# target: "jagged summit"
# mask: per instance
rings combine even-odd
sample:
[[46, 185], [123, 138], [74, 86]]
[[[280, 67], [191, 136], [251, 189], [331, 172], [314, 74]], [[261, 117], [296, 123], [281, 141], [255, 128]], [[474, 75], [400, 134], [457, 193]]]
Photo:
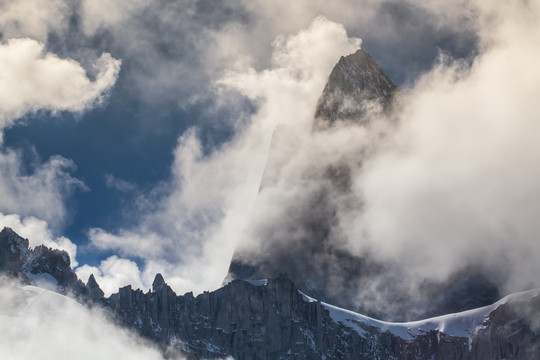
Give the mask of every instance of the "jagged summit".
[[366, 115], [371, 111], [379, 112], [386, 109], [390, 105], [395, 92], [398, 88], [389, 77], [371, 57], [368, 53], [360, 49], [353, 54], [341, 57], [330, 74], [329, 79], [317, 104], [313, 129], [317, 131], [326, 129], [338, 121], [351, 122], [363, 124], [367, 121]]
[[164, 279], [161, 273], [157, 273], [152, 284], [153, 293], [161, 290], [166, 284]]
[[[367, 287], [360, 279], [375, 276], [380, 270], [380, 266], [367, 258], [360, 258], [335, 247], [330, 239], [332, 228], [337, 225], [336, 212], [332, 199], [336, 196], [343, 196], [351, 191], [350, 168], [346, 163], [327, 164], [321, 175], [330, 186], [326, 188], [315, 183], [313, 187], [305, 190], [305, 195], [291, 208], [284, 208], [280, 210], [288, 214], [286, 222], [271, 223], [266, 225], [265, 242], [259, 253], [243, 253], [240, 247], [233, 256], [225, 282], [235, 279], [255, 279], [273, 277], [286, 270], [301, 290], [314, 297], [350, 309], [358, 310], [356, 296], [359, 287]], [[313, 131], [321, 131], [330, 127], [337, 122], [352, 122], [358, 124], [366, 124], [368, 111], [383, 110], [389, 106], [397, 87], [366, 51], [358, 50], [353, 54], [341, 57], [333, 69], [318, 102], [313, 123]], [[282, 165], [298, 145], [293, 132], [281, 124], [274, 132], [268, 160], [261, 183], [260, 190], [272, 187], [280, 180]], [[282, 234], [291, 234], [291, 241], [280, 241]]]
[[102, 291], [93, 274], [91, 274], [87, 282], [83, 291], [84, 296], [86, 297], [86, 300], [90, 300], [91, 302], [95, 302], [99, 301], [104, 298], [104, 292]]

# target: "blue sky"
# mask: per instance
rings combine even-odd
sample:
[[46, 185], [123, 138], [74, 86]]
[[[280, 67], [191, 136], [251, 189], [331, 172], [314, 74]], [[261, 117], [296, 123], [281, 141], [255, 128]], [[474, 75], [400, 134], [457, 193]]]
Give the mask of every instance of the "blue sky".
[[[46, 61], [72, 68], [64, 78], [51, 70], [44, 70], [44, 83], [36, 82], [38, 71], [31, 67], [19, 69], [20, 82], [37, 87], [32, 99], [16, 98], [6, 107], [0, 123], [3, 136], [2, 149], [10, 176], [4, 183], [5, 200], [0, 200], [0, 213], [45, 221], [51, 244], [64, 236], [76, 245], [81, 278], [97, 271], [102, 282], [110, 282], [110, 288], [131, 281], [136, 286], [147, 287], [154, 273], [161, 270], [177, 289], [186, 290], [195, 285], [208, 288], [217, 286], [236, 244], [235, 240], [247, 225], [238, 220], [250, 215], [240, 211], [253, 201], [266, 159], [269, 139], [278, 122], [302, 129], [312, 116], [316, 100], [333, 65], [343, 55], [353, 52], [360, 44], [400, 86], [415, 94], [432, 72], [446, 67], [462, 69], [461, 75], [490, 48], [489, 20], [498, 10], [481, 1], [463, 2], [378, 1], [294, 2], [185, 0], [179, 1], [153, 0], [124, 1], [56, 0], [45, 7], [41, 0], [1, 2], [0, 32], [6, 59], [14, 50], [14, 38], [29, 49], [43, 48], [31, 61]], [[224, 258], [209, 270], [198, 270], [222, 252]], [[54, 89], [67, 87], [74, 98]], [[278, 96], [290, 92], [288, 100]]]

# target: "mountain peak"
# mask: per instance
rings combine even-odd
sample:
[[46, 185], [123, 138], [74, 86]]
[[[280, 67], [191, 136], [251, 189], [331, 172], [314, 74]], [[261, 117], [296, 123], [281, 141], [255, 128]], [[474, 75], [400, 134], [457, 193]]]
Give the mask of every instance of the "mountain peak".
[[84, 292], [88, 300], [95, 302], [103, 298], [104, 296], [104, 292], [102, 291], [93, 274], [92, 273], [89, 277], [85, 286]]
[[360, 49], [354, 53], [347, 56], [342, 56], [331, 72], [328, 81], [318, 102], [315, 114], [315, 119], [313, 127], [316, 131], [323, 130], [330, 127], [339, 121], [366, 124], [368, 113], [384, 111], [390, 104], [395, 92], [398, 88], [368, 53]]
[[161, 290], [166, 284], [163, 277], [161, 273], [157, 273], [153, 282], [152, 285], [153, 292], [156, 292]]

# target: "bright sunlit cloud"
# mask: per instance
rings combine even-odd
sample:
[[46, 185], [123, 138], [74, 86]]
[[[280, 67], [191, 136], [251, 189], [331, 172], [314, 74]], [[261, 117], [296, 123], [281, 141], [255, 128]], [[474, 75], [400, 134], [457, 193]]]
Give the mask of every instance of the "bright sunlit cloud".
[[22, 287], [0, 278], [0, 330], [3, 335], [0, 339], [0, 356], [4, 359], [25, 360], [37, 357], [44, 360], [63, 359], [71, 359], [92, 360], [97, 359], [110, 360], [122, 358], [152, 360], [164, 360], [158, 350], [150, 346], [143, 339], [132, 333], [119, 327], [108, 320], [105, 314], [96, 309], [92, 310], [67, 297], [46, 290], [31, 286]]

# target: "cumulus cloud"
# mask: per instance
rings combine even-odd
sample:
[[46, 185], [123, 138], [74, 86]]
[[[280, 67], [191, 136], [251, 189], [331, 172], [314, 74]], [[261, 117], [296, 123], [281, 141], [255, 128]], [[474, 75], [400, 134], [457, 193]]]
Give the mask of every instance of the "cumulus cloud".
[[22, 218], [16, 214], [4, 214], [0, 213], [0, 228], [7, 227], [11, 228], [22, 237], [29, 240], [29, 246], [32, 248], [42, 244], [49, 247], [66, 251], [70, 255], [72, 269], [78, 265], [76, 260], [77, 246], [67, 238], [62, 236], [58, 237], [54, 237], [46, 222], [31, 216]]
[[9, 39], [6, 44], [0, 45], [0, 66], [1, 70], [0, 83], [0, 130], [13, 124], [13, 122], [26, 114], [38, 112], [38, 110], [56, 112], [62, 111], [81, 112], [100, 103], [106, 93], [116, 81], [120, 67], [120, 61], [113, 58], [105, 52], [95, 64], [97, 74], [94, 80], [88, 78], [84, 69], [74, 60], [57, 58], [54, 54], [45, 52], [43, 43], [27, 38], [21, 39]]
[[153, 360], [163, 360], [162, 356], [158, 350], [148, 345], [146, 341], [112, 323], [106, 316], [95, 309], [91, 310], [64, 296], [45, 290], [30, 286], [21, 287], [2, 279], [0, 285], [0, 314], [2, 318], [0, 329], [3, 335], [0, 340], [0, 357], [7, 359], [21, 360], [35, 358], [38, 353], [40, 359], [74, 358], [79, 359], [114, 359], [123, 358]]
[[90, 275], [93, 274], [101, 288], [107, 296], [117, 292], [120, 287], [130, 285], [134, 288], [138, 288], [145, 289], [145, 288], [141, 279], [141, 274], [136, 263], [130, 260], [119, 258], [116, 256], [112, 256], [102, 261], [98, 267], [93, 267], [85, 264], [77, 268], [76, 271], [77, 276], [82, 280], [86, 282]]
[[451, 59], [444, 60], [430, 72], [420, 79], [410, 94], [400, 116], [400, 129], [390, 135], [389, 147], [370, 159], [356, 185], [366, 196], [366, 210], [357, 226], [358, 234], [365, 231], [369, 234], [370, 246], [382, 257], [399, 261], [407, 271], [414, 272], [417, 277], [446, 277], [450, 272], [467, 264], [482, 264], [492, 269], [503, 268], [509, 277], [499, 280], [505, 283], [507, 292], [538, 285], [534, 275], [540, 248], [536, 239], [539, 230], [536, 218], [539, 213], [536, 197], [540, 190], [536, 180], [538, 176], [538, 120], [540, 109], [535, 101], [540, 73], [535, 63], [540, 56], [538, 19], [540, 12], [536, 4], [514, 4], [495, 8], [487, 3], [479, 2], [488, 23], [482, 39], [487, 46], [470, 67]]
[[[310, 135], [297, 130], [294, 151], [285, 146], [285, 155], [277, 147], [278, 174], [260, 193], [247, 230], [248, 257], [257, 262], [260, 255], [274, 258], [274, 264], [291, 258], [284, 254], [301, 254], [310, 238], [321, 237], [309, 231], [328, 232], [329, 247], [361, 256], [369, 254], [370, 259], [385, 265], [377, 270], [365, 269], [367, 281], [358, 285], [357, 298], [363, 308], [378, 311], [385, 310], [388, 317], [396, 310], [396, 295], [405, 296], [400, 305], [407, 304], [408, 296], [414, 297], [426, 281], [442, 282], [469, 268], [481, 268], [505, 293], [539, 286], [536, 277], [540, 246], [536, 239], [539, 229], [535, 219], [539, 212], [536, 199], [538, 170], [538, 123], [537, 87], [539, 72], [535, 64], [540, 56], [538, 20], [540, 13], [536, 4], [513, 4], [506, 6], [495, 6], [479, 1], [467, 6], [468, 11], [476, 11], [482, 51], [472, 62], [454, 59], [442, 53], [437, 64], [405, 92], [390, 121], [373, 115], [370, 126], [360, 128], [356, 126], [338, 127], [327, 133]], [[324, 248], [320, 253], [304, 256], [320, 266], [298, 264], [288, 265], [300, 272], [303, 266], [311, 271], [322, 269], [320, 275], [329, 277], [337, 294], [342, 295], [356, 285], [348, 283], [341, 267]], [[348, 173], [338, 178], [350, 181], [351, 191], [342, 192], [327, 170], [338, 171], [343, 164]]]
[[291, 2], [278, 0], [270, 2], [266, 1], [241, 1], [253, 18], [248, 32], [241, 37], [240, 45], [232, 45], [237, 47], [245, 44], [240, 53], [249, 53], [254, 66], [264, 66], [272, 50], [268, 45], [279, 34], [291, 35], [307, 27], [316, 16], [323, 15], [332, 21], [345, 25], [351, 35], [362, 37], [366, 42], [366, 48], [390, 74], [397, 83], [410, 83], [429, 67], [436, 57], [438, 48], [461, 57], [468, 57], [476, 52], [477, 28], [475, 5], [466, 0], [445, 1], [391, 0], [367, 0], [357, 1], [341, 0], [330, 2], [317, 0], [313, 1], [306, 0]]
[[355, 38], [349, 39], [343, 26], [321, 17], [314, 20], [310, 27], [293, 36], [277, 38], [274, 44], [275, 50], [272, 60], [272, 67], [262, 71], [251, 69], [241, 73], [231, 72], [219, 82], [220, 86], [232, 87], [261, 102], [257, 113], [248, 127], [220, 149], [208, 155], [204, 155], [196, 131], [188, 132], [181, 137], [175, 153], [175, 161], [172, 167], [173, 179], [156, 192], [166, 195], [148, 213], [143, 206], [156, 199], [150, 198], [141, 201], [142, 206], [141, 227], [123, 230], [117, 234], [109, 234], [100, 228], [90, 231], [91, 244], [102, 249], [114, 249], [126, 255], [136, 256], [145, 260], [146, 269], [159, 270], [177, 291], [199, 291], [214, 288], [220, 285], [239, 237], [243, 232], [249, 219], [249, 211], [253, 207], [265, 165], [272, 134], [277, 124], [284, 123], [292, 127], [305, 130], [309, 128], [317, 99], [336, 58], [345, 53], [353, 52], [360, 44], [360, 40]]

